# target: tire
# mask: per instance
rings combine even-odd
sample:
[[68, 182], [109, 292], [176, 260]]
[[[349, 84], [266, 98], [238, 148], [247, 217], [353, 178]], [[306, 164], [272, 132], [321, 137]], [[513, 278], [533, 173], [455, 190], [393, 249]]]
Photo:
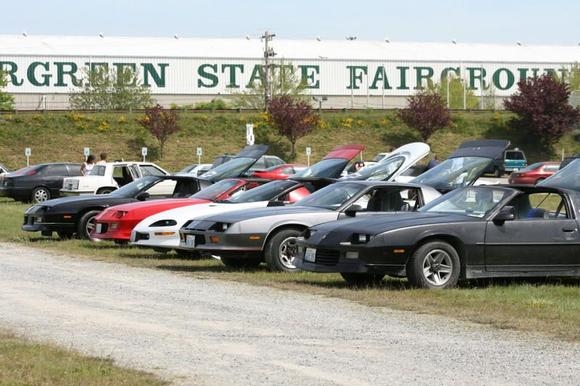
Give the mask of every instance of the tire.
[[340, 273], [344, 280], [350, 285], [361, 287], [366, 287], [375, 286], [379, 284], [385, 276], [385, 274], [375, 273]]
[[97, 210], [89, 211], [82, 216], [77, 225], [77, 234], [78, 238], [82, 239], [86, 239], [96, 241], [98, 240], [91, 238], [89, 233], [94, 227], [94, 219], [101, 211]]
[[191, 259], [200, 259], [201, 257], [199, 252], [197, 251], [193, 251], [177, 249], [175, 251], [180, 258]]
[[98, 190], [97, 189], [97, 194], [108, 194], [114, 191], [116, 189], [108, 188], [102, 188]]
[[271, 238], [269, 238], [265, 248], [265, 260], [270, 270], [272, 271], [295, 272], [299, 270], [293, 263], [293, 261], [296, 256], [297, 250], [297, 246], [296, 244], [297, 238], [302, 232], [301, 230], [294, 228], [278, 230]]
[[497, 178], [501, 177], [501, 173], [500, 169], [496, 167], [493, 172], [493, 176]]
[[58, 231], [57, 234], [60, 239], [64, 240], [68, 240], [72, 238], [73, 238], [74, 234], [73, 232], [67, 231]]
[[407, 265], [407, 275], [408, 279], [412, 285], [419, 288], [438, 289], [444, 289], [456, 286], [460, 275], [461, 265], [459, 255], [454, 247], [448, 243], [440, 240], [435, 240], [424, 244], [414, 252]]
[[221, 261], [225, 266], [229, 268], [240, 269], [256, 268], [260, 265], [261, 261], [260, 259], [254, 259], [256, 258], [248, 259], [244, 259], [224, 257], [221, 257]]
[[33, 190], [31, 197], [31, 201], [36, 204], [36, 203], [40, 203], [49, 200], [51, 197], [50, 190], [44, 187], [38, 187]]

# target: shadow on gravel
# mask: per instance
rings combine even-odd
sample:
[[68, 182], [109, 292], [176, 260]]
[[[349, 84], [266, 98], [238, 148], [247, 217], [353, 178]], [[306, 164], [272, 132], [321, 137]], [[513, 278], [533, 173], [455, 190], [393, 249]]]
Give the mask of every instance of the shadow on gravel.
[[266, 272], [266, 270], [262, 268], [247, 269], [236, 269], [227, 267], [220, 264], [220, 265], [195, 266], [185, 265], [159, 265], [156, 267], [157, 269], [175, 272], [186, 272], [190, 273], [201, 272], [213, 272], [211, 273], [220, 272], [226, 273], [231, 272], [240, 272], [249, 273]]

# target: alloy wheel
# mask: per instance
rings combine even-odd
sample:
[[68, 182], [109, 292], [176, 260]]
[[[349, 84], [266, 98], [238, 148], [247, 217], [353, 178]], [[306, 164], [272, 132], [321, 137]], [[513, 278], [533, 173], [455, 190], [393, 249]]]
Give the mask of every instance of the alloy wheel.
[[446, 284], [452, 276], [453, 270], [453, 262], [449, 253], [441, 249], [435, 249], [427, 253], [423, 261], [423, 274], [426, 280], [431, 284], [437, 286], [442, 286]]
[[285, 268], [290, 269], [296, 269], [296, 267], [293, 263], [296, 257], [298, 248], [297, 243], [297, 237], [288, 237], [282, 241], [279, 247], [279, 258], [280, 262]]

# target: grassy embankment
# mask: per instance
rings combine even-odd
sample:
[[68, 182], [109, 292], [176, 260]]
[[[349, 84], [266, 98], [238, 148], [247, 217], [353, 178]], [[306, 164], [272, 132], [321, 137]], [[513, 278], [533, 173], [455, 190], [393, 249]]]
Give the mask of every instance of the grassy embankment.
[[[95, 154], [106, 150], [110, 155], [110, 159], [140, 159], [141, 146], [149, 146], [150, 159], [171, 171], [179, 170], [186, 165], [196, 162], [195, 148], [201, 146], [204, 150], [203, 162], [210, 162], [215, 156], [224, 152], [236, 153], [245, 142], [245, 122], [254, 122], [257, 143], [271, 143], [271, 153], [284, 156], [288, 149], [288, 142], [276, 135], [266, 122], [264, 115], [259, 113], [213, 112], [185, 112], [181, 114], [182, 131], [169, 139], [163, 159], [157, 159], [157, 145], [154, 139], [135, 123], [141, 113], [100, 113], [54, 112], [49, 113], [24, 113], [0, 114], [0, 162], [14, 169], [25, 165], [24, 147], [32, 147], [31, 163], [51, 161], [81, 161], [83, 147], [90, 147]], [[376, 153], [384, 151], [389, 147], [420, 140], [418, 133], [408, 128], [397, 119], [394, 111], [364, 111], [360, 112], [323, 112], [321, 124], [314, 132], [298, 142], [298, 162], [306, 163], [305, 146], [313, 146], [313, 162], [318, 160], [329, 150], [338, 144], [361, 143], [366, 144], [365, 158], [372, 158]], [[511, 130], [507, 124], [512, 115], [504, 112], [453, 112], [453, 123], [450, 128], [436, 132], [429, 141], [433, 150], [443, 159], [463, 140], [477, 138], [498, 138], [511, 140], [513, 145], [525, 149], [531, 161], [544, 160], [558, 158], [563, 148], [567, 154], [580, 151], [580, 143], [574, 141], [570, 135], [566, 136], [552, 150], [553, 155], [537, 147], [536, 139]]]
[[165, 255], [146, 250], [117, 246], [111, 243], [93, 243], [89, 241], [46, 239], [19, 230], [23, 212], [27, 205], [0, 200], [0, 240], [20, 243], [28, 246], [68, 255], [129, 265], [170, 271], [196, 278], [212, 278], [266, 286], [281, 289], [346, 299], [371, 306], [385, 306], [401, 310], [440, 315], [502, 328], [539, 333], [571, 341], [580, 341], [580, 283], [579, 279], [534, 281], [528, 280], [472, 281], [464, 283], [457, 289], [441, 291], [411, 289], [406, 280], [387, 279], [379, 286], [372, 288], [349, 288], [338, 274], [293, 273], [271, 273], [263, 267], [253, 271], [241, 271], [229, 269], [214, 260], [203, 260], [195, 261], [179, 259], [173, 254]]
[[120, 368], [114, 365], [112, 360], [88, 357], [72, 351], [65, 350], [46, 344], [39, 344], [15, 336], [7, 332], [0, 330], [0, 385], [41, 385], [45, 386], [80, 385], [87, 386], [148, 385], [166, 385], [167, 383], [147, 373]]

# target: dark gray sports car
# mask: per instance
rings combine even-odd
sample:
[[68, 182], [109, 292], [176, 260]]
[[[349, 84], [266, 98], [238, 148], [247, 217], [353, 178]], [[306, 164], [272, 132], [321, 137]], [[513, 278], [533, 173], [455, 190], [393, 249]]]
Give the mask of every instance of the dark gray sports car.
[[408, 278], [414, 286], [428, 288], [447, 288], [455, 286], [459, 279], [490, 277], [515, 277], [580, 276], [580, 192], [554, 187], [505, 186], [462, 187], [431, 202], [413, 214], [393, 214], [351, 219], [314, 226], [308, 229], [298, 241], [298, 255], [295, 261], [296, 266], [307, 271], [341, 273], [346, 281], [359, 284], [381, 280], [386, 275]]

